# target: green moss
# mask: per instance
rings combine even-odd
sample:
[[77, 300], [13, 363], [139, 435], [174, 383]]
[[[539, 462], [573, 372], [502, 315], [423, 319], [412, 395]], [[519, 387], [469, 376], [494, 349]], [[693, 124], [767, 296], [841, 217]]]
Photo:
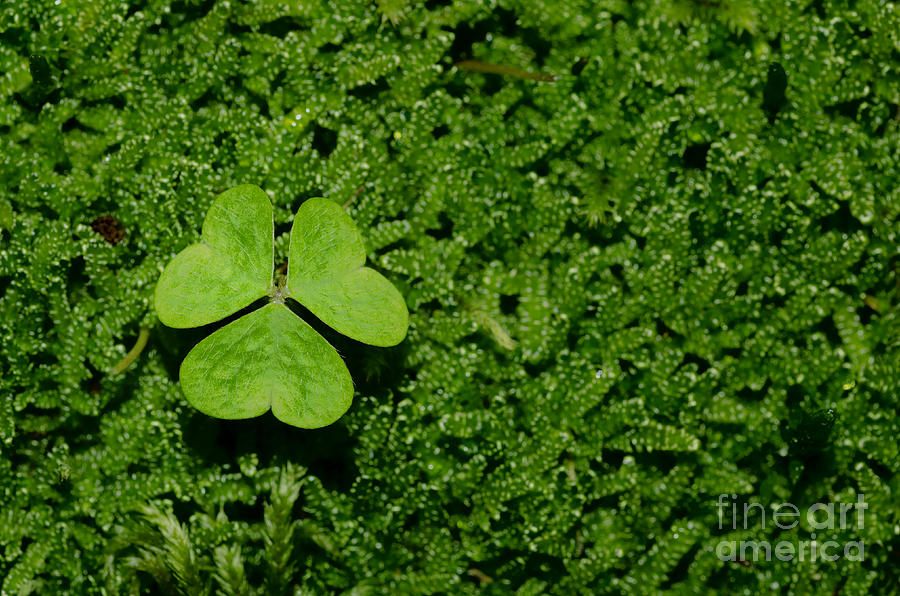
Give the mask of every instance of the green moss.
[[[479, 2], [54, 2], [47, 0], [0, 6], [0, 422], [0, 569], [4, 593], [146, 593], [163, 589], [233, 593], [300, 588], [304, 593], [617, 594], [637, 585], [649, 593], [759, 592], [896, 593], [900, 517], [898, 239], [900, 231], [898, 13], [884, 2], [501, 2], [494, 10]], [[315, 431], [288, 430], [269, 417], [237, 422], [211, 420], [187, 405], [177, 382], [178, 364], [205, 333], [165, 329], [152, 310], [153, 285], [172, 256], [198, 239], [203, 218], [217, 193], [239, 184], [258, 184], [274, 199], [276, 266], [286, 263], [291, 216], [306, 198], [322, 195], [345, 206], [367, 238], [368, 261], [402, 291], [410, 310], [410, 335], [398, 348], [372, 349], [325, 334], [345, 359], [357, 386], [353, 408], [333, 427]], [[867, 501], [870, 514], [863, 529], [838, 532], [836, 540], [864, 539], [866, 560], [738, 564], [718, 560], [715, 545], [746, 533], [717, 530], [716, 497], [724, 493], [762, 504]], [[142, 327], [151, 331], [144, 351], [121, 375], [105, 375], [134, 344]], [[757, 540], [808, 540], [810, 527], [750, 533]], [[91, 224], [109, 215], [125, 234], [113, 244]]]

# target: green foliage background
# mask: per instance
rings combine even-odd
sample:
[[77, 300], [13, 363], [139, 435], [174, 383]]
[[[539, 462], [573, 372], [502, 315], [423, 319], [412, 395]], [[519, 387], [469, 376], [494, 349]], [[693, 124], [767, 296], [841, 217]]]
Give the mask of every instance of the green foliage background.
[[[900, 231], [900, 10], [882, 1], [590, 0], [215, 2], [33, 0], [0, 5], [0, 569], [4, 594], [147, 593], [541, 594], [698, 593], [897, 594], [900, 578], [898, 235]], [[285, 261], [291, 215], [305, 198], [322, 195], [344, 204], [367, 236], [371, 262], [401, 288], [411, 311], [410, 337], [397, 349], [370, 349], [331, 337], [347, 359], [358, 388], [352, 410], [331, 428], [303, 432], [264, 418], [239, 423], [209, 419], [186, 405], [176, 380], [179, 361], [204, 333], [165, 329], [155, 319], [151, 298], [155, 281], [171, 256], [195, 239], [214, 195], [241, 182], [261, 185], [275, 202], [278, 263]], [[719, 531], [714, 502], [721, 492], [763, 504], [868, 501], [865, 528], [835, 532], [836, 540], [865, 540], [865, 561], [720, 562], [714, 548], [723, 539], [807, 540], [812, 528]], [[137, 362], [120, 375], [106, 374], [135, 341], [143, 325], [151, 338]], [[113, 246], [90, 227], [103, 214], [120, 221], [126, 237]], [[464, 59], [521, 69], [493, 75]]]

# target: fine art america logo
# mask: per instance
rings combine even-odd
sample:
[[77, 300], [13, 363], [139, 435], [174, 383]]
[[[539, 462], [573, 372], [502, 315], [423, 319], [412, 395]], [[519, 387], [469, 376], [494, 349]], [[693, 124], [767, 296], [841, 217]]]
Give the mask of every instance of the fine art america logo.
[[[751, 502], [738, 503], [736, 495], [720, 494], [716, 506], [718, 510], [719, 529], [744, 530], [757, 528], [764, 530], [773, 526], [783, 530], [794, 529], [799, 523], [803, 514], [812, 531], [808, 540], [783, 540], [775, 542], [750, 540], [723, 540], [715, 547], [719, 560], [745, 563], [751, 561], [771, 561], [773, 557], [781, 561], [835, 561], [841, 557], [854, 561], [862, 561], [864, 557], [864, 544], [862, 539], [840, 543], [834, 540], [817, 539], [816, 532], [864, 528], [864, 512], [868, 508], [864, 494], [859, 494], [856, 503], [815, 503], [802, 512], [800, 508], [790, 503], [773, 504], [768, 510], [762, 504]], [[749, 520], [759, 514], [760, 520]]]

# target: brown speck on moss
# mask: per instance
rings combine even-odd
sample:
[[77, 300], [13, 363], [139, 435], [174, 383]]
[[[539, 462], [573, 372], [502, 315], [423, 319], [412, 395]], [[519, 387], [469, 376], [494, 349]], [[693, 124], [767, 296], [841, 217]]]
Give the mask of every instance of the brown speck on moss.
[[126, 234], [125, 230], [121, 222], [113, 216], [109, 215], [104, 215], [95, 219], [91, 224], [92, 229], [103, 237], [106, 241], [112, 245], [116, 245], [124, 239]]

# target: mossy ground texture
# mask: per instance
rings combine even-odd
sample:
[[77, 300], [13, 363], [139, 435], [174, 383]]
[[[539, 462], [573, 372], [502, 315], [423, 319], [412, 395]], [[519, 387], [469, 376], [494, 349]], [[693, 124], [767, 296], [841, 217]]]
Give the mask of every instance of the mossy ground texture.
[[[900, 580], [900, 296], [898, 292], [900, 217], [900, 9], [881, 1], [686, 0], [306, 1], [33, 0], [0, 5], [0, 572], [3, 594], [560, 594], [681, 593], [897, 594]], [[347, 360], [356, 388], [352, 409], [330, 428], [302, 432], [266, 416], [246, 421], [217, 421], [188, 406], [177, 383], [180, 360], [211, 328], [182, 331], [162, 327], [153, 309], [153, 286], [171, 257], [196, 239], [214, 196], [237, 184], [259, 184], [275, 205], [276, 268], [286, 263], [291, 216], [306, 198], [322, 195], [345, 206], [366, 237], [369, 262], [401, 290], [410, 310], [410, 335], [397, 348], [371, 348], [320, 330]], [[719, 529], [716, 502], [722, 493], [762, 505], [867, 502], [865, 525], [818, 533], [841, 542], [864, 540], [864, 560], [721, 561], [715, 550], [723, 540], [809, 541], [812, 526]], [[109, 374], [144, 330], [150, 330], [146, 348], [123, 373]]]

